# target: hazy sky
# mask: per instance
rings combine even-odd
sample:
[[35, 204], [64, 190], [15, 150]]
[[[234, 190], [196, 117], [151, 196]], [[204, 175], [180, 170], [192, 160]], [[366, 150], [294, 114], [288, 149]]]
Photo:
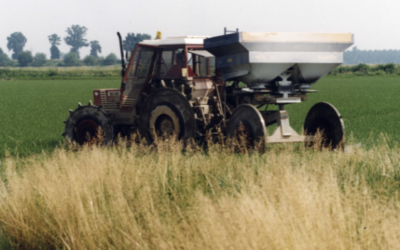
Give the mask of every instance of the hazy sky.
[[[265, 0], [171, 0], [165, 1], [147, 0], [8, 0], [2, 0], [0, 11], [0, 47], [5, 52], [11, 55], [7, 48], [7, 37], [14, 32], [22, 32], [28, 40], [24, 49], [33, 51], [33, 53], [43, 52], [50, 56], [50, 45], [47, 36], [55, 33], [62, 38], [66, 36], [66, 29], [72, 25], [77, 24], [88, 28], [87, 41], [98, 40], [103, 49], [101, 55], [105, 56], [112, 52], [119, 56], [119, 48], [116, 32], [120, 31], [123, 37], [129, 32], [140, 33], [149, 33], [153, 38], [158, 30], [162, 31], [163, 37], [186, 35], [222, 35], [224, 26], [230, 29], [238, 28], [242, 31], [283, 32], [339, 32], [355, 34], [355, 45], [360, 49], [400, 49], [400, 1], [396, 0]], [[71, 48], [65, 44], [63, 40], [60, 46], [60, 50], [65, 53]], [[80, 49], [81, 57], [90, 53], [90, 47]]]

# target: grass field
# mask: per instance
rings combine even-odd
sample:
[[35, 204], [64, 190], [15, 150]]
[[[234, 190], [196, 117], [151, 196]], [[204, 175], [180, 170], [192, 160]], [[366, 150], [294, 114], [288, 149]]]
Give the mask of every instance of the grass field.
[[291, 123], [296, 130], [300, 132], [306, 115], [311, 106], [318, 102], [328, 102], [333, 104], [339, 111], [343, 117], [347, 135], [353, 135], [356, 142], [368, 146], [374, 145], [381, 133], [387, 134], [393, 143], [400, 143], [400, 134], [398, 133], [400, 126], [400, 111], [399, 107], [400, 99], [400, 77], [325, 77], [312, 87], [320, 91], [317, 93], [309, 94], [307, 101], [297, 105], [288, 106]]
[[80, 67], [28, 67], [4, 68], [0, 67], [0, 79], [11, 80], [21, 79], [23, 80], [48, 79], [52, 80], [59, 79], [73, 79], [77, 80], [84, 79], [114, 79], [121, 76], [121, 66], [82, 66]]
[[0, 81], [0, 143], [1, 175], [0, 188], [0, 249], [396, 249], [400, 245], [399, 220], [400, 157], [399, 148], [400, 109], [396, 106], [399, 101], [400, 76], [362, 77], [336, 76], [323, 78], [314, 87], [319, 93], [311, 94], [305, 103], [288, 106], [292, 127], [300, 131], [307, 112], [312, 105], [321, 101], [331, 102], [342, 114], [348, 135], [353, 135], [345, 152], [334, 152], [305, 149], [302, 144], [275, 145], [264, 154], [236, 154], [229, 148], [212, 145], [206, 153], [198, 149], [182, 153], [181, 145], [176, 143], [161, 143], [156, 147], [145, 147], [140, 145], [72, 150], [65, 148], [62, 134], [69, 109], [75, 109], [78, 102], [87, 103], [92, 97], [92, 89], [119, 87], [120, 79], [100, 80], [24, 80]]
[[[0, 157], [4, 157], [5, 148], [13, 155], [25, 156], [35, 153], [39, 153], [43, 150], [47, 151], [64, 142], [61, 134], [64, 128], [62, 121], [67, 119], [69, 109], [76, 109], [78, 101], [84, 104], [93, 99], [91, 90], [99, 88], [119, 88], [120, 80], [118, 78], [111, 80], [27, 80], [0, 81], [0, 98], [1, 102], [0, 119], [1, 124], [0, 137]], [[400, 109], [398, 105], [400, 101], [400, 77], [343, 77], [325, 77], [313, 86], [320, 92], [308, 95], [308, 100], [300, 104], [288, 105], [291, 124], [297, 131], [301, 131], [305, 117], [311, 106], [320, 101], [331, 102], [341, 113], [345, 123], [347, 135], [353, 135], [355, 142], [368, 146], [373, 145], [381, 133], [387, 134], [393, 143], [400, 142]]]
[[120, 80], [29, 80], [25, 81], [19, 80], [13, 81], [0, 81], [0, 98], [1, 102], [0, 119], [1, 124], [0, 137], [0, 157], [4, 157], [5, 148], [13, 155], [25, 156], [30, 154], [39, 153], [43, 150], [48, 151], [63, 142], [62, 134], [64, 129], [64, 125], [63, 121], [67, 119], [69, 115], [68, 109], [76, 109], [78, 101], [87, 104], [89, 100], [93, 100], [92, 89], [103, 88], [119, 88], [120, 84]]

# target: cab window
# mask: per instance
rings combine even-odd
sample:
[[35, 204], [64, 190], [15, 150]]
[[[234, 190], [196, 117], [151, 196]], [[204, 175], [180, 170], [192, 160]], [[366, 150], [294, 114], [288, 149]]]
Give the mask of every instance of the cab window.
[[188, 68], [192, 69], [193, 71], [194, 76], [201, 77], [207, 77], [215, 74], [215, 58], [208, 52], [204, 50], [193, 50], [188, 52]]
[[157, 61], [157, 65], [155, 73], [156, 77], [161, 78], [178, 78], [182, 77], [182, 69], [186, 69], [185, 56], [185, 52], [183, 48], [174, 48], [172, 49], [163, 49], [159, 54]]
[[[123, 94], [124, 96], [124, 105], [133, 106], [136, 104], [139, 95], [144, 85], [148, 79], [150, 72], [152, 68], [152, 62], [153, 56], [156, 50], [151, 47], [139, 46], [136, 50], [135, 54], [128, 72], [127, 78], [125, 82], [125, 89]], [[129, 98], [130, 102], [127, 101]]]
[[128, 79], [131, 78], [135, 78], [135, 84], [139, 84], [144, 83], [144, 82], [147, 78], [151, 67], [152, 58], [154, 53], [154, 48], [146, 47], [139, 47], [137, 50], [131, 66], [128, 75]]

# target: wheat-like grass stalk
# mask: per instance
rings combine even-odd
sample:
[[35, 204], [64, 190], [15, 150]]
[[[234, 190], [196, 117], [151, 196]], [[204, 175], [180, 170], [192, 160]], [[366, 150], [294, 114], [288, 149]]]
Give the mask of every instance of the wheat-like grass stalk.
[[301, 145], [286, 144], [267, 148], [265, 153], [253, 152], [237, 153], [235, 149], [227, 145], [208, 143], [206, 148], [190, 147], [182, 152], [183, 146], [177, 141], [158, 141], [151, 148], [135, 143], [124, 147], [125, 140], [120, 139], [119, 146], [107, 147], [85, 146], [75, 150], [61, 148], [52, 153], [25, 159], [7, 158], [5, 180], [1, 184], [0, 218], [1, 226], [12, 243], [21, 248], [110, 249], [396, 249], [400, 244], [397, 190], [398, 184], [400, 156], [398, 148], [388, 148], [384, 141], [370, 151], [358, 146], [344, 152], [305, 148]]

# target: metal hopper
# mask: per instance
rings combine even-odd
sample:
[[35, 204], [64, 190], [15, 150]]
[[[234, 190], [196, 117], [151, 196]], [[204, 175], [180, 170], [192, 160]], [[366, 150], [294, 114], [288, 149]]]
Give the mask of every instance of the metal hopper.
[[243, 82], [249, 87], [254, 89], [271, 88], [272, 91], [287, 95], [293, 93], [298, 89], [307, 89], [313, 83], [323, 76], [329, 73], [343, 62], [343, 51], [350, 47], [354, 42], [353, 34], [306, 33], [274, 33], [252, 32], [239, 32], [210, 38], [204, 40], [204, 48], [216, 57], [216, 68], [222, 71], [223, 80], [234, 80]]

